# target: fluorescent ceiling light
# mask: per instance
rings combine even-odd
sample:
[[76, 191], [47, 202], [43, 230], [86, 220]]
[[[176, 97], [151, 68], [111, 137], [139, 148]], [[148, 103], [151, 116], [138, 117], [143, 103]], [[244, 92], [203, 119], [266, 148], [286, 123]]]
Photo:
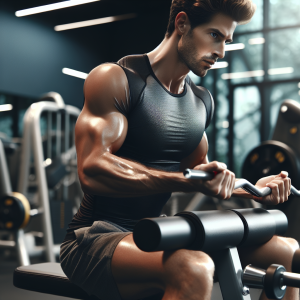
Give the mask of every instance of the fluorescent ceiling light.
[[283, 68], [277, 68], [269, 69], [268, 72], [269, 75], [287, 74], [293, 73], [294, 71], [295, 70], [291, 67], [287, 67]]
[[251, 77], [256, 77], [265, 75], [263, 70], [256, 70], [254, 71], [239, 72], [233, 73], [225, 73], [221, 75], [221, 78], [225, 80], [230, 79], [246, 78]]
[[242, 43], [238, 43], [236, 44], [231, 44], [225, 45], [225, 51], [229, 51], [240, 50], [245, 48], [245, 45]]
[[212, 67], [211, 69], [213, 69], [226, 68], [228, 66], [228, 62], [216, 62]]
[[137, 16], [135, 13], [130, 13], [132, 14], [127, 14], [102, 18], [85, 21], [72, 23], [61, 25], [56, 26], [54, 27], [55, 31], [60, 31], [78, 28], [96, 25], [113, 22], [127, 19], [134, 18]]
[[62, 74], [63, 72], [64, 74], [72, 76], [83, 79], [87, 79], [85, 78], [89, 75], [86, 73], [74, 70], [67, 68], [63, 68], [62, 70]]
[[5, 105], [0, 105], [0, 112], [7, 111], [9, 111], [13, 109], [13, 106], [10, 104], [3, 104]]
[[298, 88], [300, 89], [300, 81], [298, 84]]
[[50, 11], [64, 8], [79, 5], [94, 2], [100, 0], [68, 0], [70, 1], [65, 1], [37, 7], [16, 11], [15, 15], [18, 17], [20, 17], [35, 14]]
[[248, 42], [250, 45], [263, 44], [265, 43], [265, 38], [261, 37], [259, 38], [253, 38], [248, 40]]

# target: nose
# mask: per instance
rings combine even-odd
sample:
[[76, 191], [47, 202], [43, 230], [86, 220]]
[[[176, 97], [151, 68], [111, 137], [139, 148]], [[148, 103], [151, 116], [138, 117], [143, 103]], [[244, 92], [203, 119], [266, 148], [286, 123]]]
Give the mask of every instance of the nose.
[[215, 57], [220, 59], [224, 58], [225, 54], [225, 43], [221, 43], [215, 48], [213, 53]]

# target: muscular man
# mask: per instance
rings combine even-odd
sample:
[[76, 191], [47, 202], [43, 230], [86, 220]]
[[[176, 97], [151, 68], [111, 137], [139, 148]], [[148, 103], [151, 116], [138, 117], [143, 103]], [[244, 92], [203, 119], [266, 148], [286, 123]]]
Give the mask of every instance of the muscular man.
[[[140, 299], [153, 296], [159, 299], [210, 299], [213, 280], [214, 264], [208, 254], [199, 251], [181, 250], [170, 252], [144, 253], [136, 247], [131, 232], [137, 221], [142, 218], [159, 216], [163, 206], [173, 192], [199, 192], [226, 200], [233, 196], [252, 198], [243, 190], [233, 190], [236, 178], [223, 163], [207, 161], [208, 144], [205, 131], [213, 115], [213, 100], [206, 88], [196, 87], [187, 75], [190, 70], [202, 78], [217, 60], [224, 57], [225, 44], [231, 42], [236, 25], [249, 21], [256, 8], [250, 0], [173, 0], [167, 32], [164, 40], [156, 49], [147, 54], [125, 57], [116, 64], [103, 64], [91, 71], [84, 84], [85, 103], [76, 125], [76, 145], [78, 160], [78, 171], [84, 197], [78, 212], [70, 223], [68, 233], [61, 247], [61, 266], [70, 280], [91, 294], [105, 300]], [[243, 264], [250, 262], [263, 268], [273, 263], [283, 264], [290, 271], [292, 255], [299, 245], [294, 239], [274, 237], [269, 242], [261, 246], [239, 251]], [[278, 175], [261, 179], [256, 185], [260, 187], [269, 186], [273, 194], [264, 198], [255, 198], [258, 202], [276, 204], [286, 201], [290, 193], [290, 178], [283, 172]], [[208, 182], [188, 180], [184, 178], [181, 171], [186, 167], [218, 173], [214, 179]], [[298, 290], [289, 288], [285, 299], [298, 299]], [[267, 299], [264, 293], [260, 299]]]

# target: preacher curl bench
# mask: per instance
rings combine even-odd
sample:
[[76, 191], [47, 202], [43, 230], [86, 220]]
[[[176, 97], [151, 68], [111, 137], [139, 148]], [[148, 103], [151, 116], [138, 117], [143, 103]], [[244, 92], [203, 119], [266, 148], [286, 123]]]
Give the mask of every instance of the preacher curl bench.
[[[265, 271], [248, 265], [243, 272], [236, 247], [243, 247], [265, 243], [275, 235], [280, 235], [284, 233], [288, 224], [286, 216], [281, 211], [275, 210], [268, 211], [260, 208], [249, 209], [218, 211], [182, 212], [172, 217], [164, 217], [145, 219], [138, 222], [134, 229], [133, 236], [135, 242], [140, 249], [147, 252], [156, 251], [174, 250], [182, 248], [205, 251], [209, 253], [215, 262], [217, 275], [224, 300], [250, 300], [249, 287], [265, 289], [267, 296], [271, 299], [282, 299], [285, 293], [286, 286], [300, 287], [300, 274], [285, 272], [284, 266], [272, 265]], [[19, 288], [33, 291], [78, 299], [90, 300], [98, 298], [89, 295], [79, 287], [71, 283], [65, 275], [58, 263], [46, 263], [20, 267], [14, 271], [14, 285]], [[190, 178], [196, 176], [205, 180], [212, 175], [201, 172], [197, 174], [190, 170], [184, 174]], [[244, 182], [244, 188], [253, 193], [260, 193], [248, 182]]]

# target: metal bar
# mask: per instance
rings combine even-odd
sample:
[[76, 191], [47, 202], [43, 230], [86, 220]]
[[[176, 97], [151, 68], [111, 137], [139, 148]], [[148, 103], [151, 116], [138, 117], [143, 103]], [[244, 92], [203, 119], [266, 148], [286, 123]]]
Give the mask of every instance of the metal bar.
[[20, 267], [21, 266], [25, 266], [30, 265], [30, 259], [27, 251], [25, 242], [24, 237], [24, 232], [23, 230], [19, 230], [15, 232], [15, 241], [17, 252], [18, 259]]
[[230, 83], [229, 90], [229, 127], [228, 142], [229, 144], [228, 167], [230, 170], [234, 170], [234, 89], [232, 85]]
[[213, 253], [211, 255], [215, 263], [216, 268], [216, 272], [219, 282], [223, 298], [223, 300], [251, 300], [250, 295], [242, 295], [245, 291], [242, 282], [242, 278], [243, 270], [240, 261], [238, 253], [236, 248], [227, 249]]
[[2, 142], [0, 138], [0, 196], [5, 194], [9, 194], [13, 191], [12, 190], [9, 173], [7, 164], [5, 152]]
[[53, 113], [49, 112], [47, 114], [47, 158], [52, 158], [52, 114]]
[[61, 152], [61, 114], [59, 111], [56, 116], [56, 157], [60, 156]]
[[[213, 148], [212, 155], [211, 161], [215, 161], [217, 156], [216, 145], [217, 132], [216, 123], [217, 117], [216, 119], [216, 114], [218, 107], [218, 101], [214, 101], [215, 107], [215, 116], [212, 120], [212, 124], [209, 126], [212, 126], [212, 141], [209, 142], [212, 144], [212, 150]], [[213, 73], [213, 89], [212, 91], [214, 99], [217, 99], [218, 94], [217, 85], [217, 79], [218, 81], [217, 74], [218, 70], [214, 70]]]
[[47, 261], [51, 262], [55, 262], [55, 257], [53, 253], [53, 241], [51, 221], [49, 200], [48, 189], [45, 171], [43, 164], [44, 158], [42, 146], [42, 141], [40, 127], [40, 119], [41, 111], [37, 107], [36, 111], [33, 115], [32, 123], [33, 143], [33, 150], [35, 166], [36, 173], [38, 185], [38, 190], [40, 198], [40, 205], [44, 212], [43, 218], [42, 218], [44, 233], [44, 243], [46, 247], [46, 253]]
[[31, 153], [31, 149], [32, 145], [31, 140], [31, 125], [32, 111], [32, 107], [34, 107], [33, 103], [28, 110], [26, 112], [24, 116], [23, 123], [23, 133], [22, 144], [21, 159], [21, 163], [18, 181], [18, 186], [17, 191], [21, 193], [26, 195], [28, 185], [29, 177]]
[[0, 248], [12, 248], [16, 246], [16, 242], [14, 241], [12, 241], [0, 240]]

